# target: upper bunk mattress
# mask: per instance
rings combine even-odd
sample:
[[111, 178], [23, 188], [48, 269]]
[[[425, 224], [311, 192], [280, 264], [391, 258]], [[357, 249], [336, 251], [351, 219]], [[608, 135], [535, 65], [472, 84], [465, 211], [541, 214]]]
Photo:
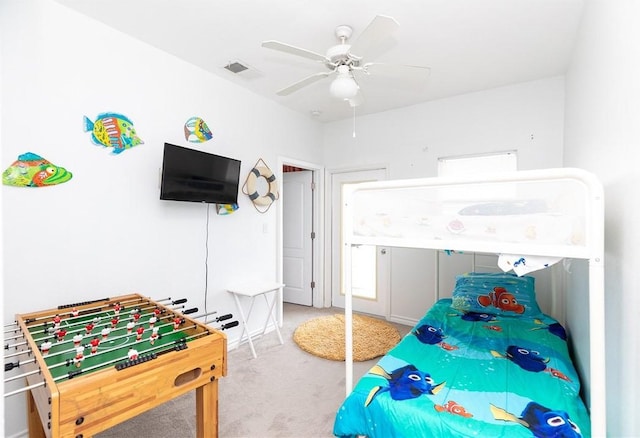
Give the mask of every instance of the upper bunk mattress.
[[556, 255], [564, 257], [589, 258], [589, 240], [592, 236], [594, 199], [601, 201], [600, 186], [591, 180], [591, 175], [577, 169], [551, 169], [553, 170], [515, 172], [475, 179], [471, 177], [454, 179], [438, 178], [371, 182], [346, 187], [344, 208], [348, 211], [344, 216], [348, 221], [344, 223], [345, 241], [351, 244], [374, 244], [384, 246], [472, 250], [481, 252], [485, 249], [507, 253], [525, 248], [529, 255]]

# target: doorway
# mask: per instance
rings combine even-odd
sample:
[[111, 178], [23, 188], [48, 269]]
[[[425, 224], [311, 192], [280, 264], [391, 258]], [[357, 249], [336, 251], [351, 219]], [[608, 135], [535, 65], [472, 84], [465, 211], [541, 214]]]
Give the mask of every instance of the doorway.
[[[285, 285], [283, 289], [283, 302], [299, 304], [307, 306], [323, 307], [325, 302], [323, 292], [324, 276], [323, 243], [324, 211], [323, 207], [324, 167], [316, 164], [288, 158], [280, 157], [278, 164], [282, 174], [282, 198], [278, 205], [278, 263], [279, 277]], [[282, 317], [282, 303], [280, 303], [279, 316]]]
[[[352, 247], [352, 264], [351, 268], [353, 301], [353, 310], [383, 317], [388, 317], [390, 281], [390, 249], [385, 247], [367, 246]], [[332, 306], [344, 307], [345, 296], [342, 284], [344, 269], [342, 261], [345, 248], [342, 244], [342, 190], [344, 185], [362, 182], [382, 180], [386, 179], [387, 172], [385, 168], [349, 171], [336, 171], [331, 174], [331, 295]]]
[[294, 166], [283, 165], [283, 185], [282, 189], [283, 217], [283, 282], [285, 286], [283, 290], [283, 302], [308, 306], [312, 306], [313, 302], [314, 277], [313, 272], [313, 242], [315, 235], [313, 220], [313, 196], [314, 184], [312, 171]]

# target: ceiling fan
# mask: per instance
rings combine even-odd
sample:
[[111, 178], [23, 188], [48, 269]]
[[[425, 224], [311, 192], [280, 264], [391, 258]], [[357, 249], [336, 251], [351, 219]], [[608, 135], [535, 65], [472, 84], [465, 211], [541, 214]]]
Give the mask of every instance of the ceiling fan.
[[299, 56], [323, 63], [327, 70], [313, 74], [294, 83], [280, 90], [276, 94], [282, 96], [286, 96], [322, 79], [336, 75], [330, 86], [330, 94], [334, 97], [348, 101], [352, 107], [360, 105], [363, 101], [362, 93], [356, 79], [357, 75], [378, 75], [393, 76], [400, 79], [410, 77], [427, 78], [430, 71], [429, 67], [408, 65], [397, 65], [374, 62], [364, 62], [368, 55], [377, 48], [395, 31], [399, 28], [398, 22], [392, 17], [377, 15], [351, 45], [347, 43], [353, 32], [352, 28], [347, 25], [340, 25], [335, 30], [335, 34], [341, 44], [330, 47], [325, 55], [277, 41], [271, 40], [262, 42], [263, 47]]

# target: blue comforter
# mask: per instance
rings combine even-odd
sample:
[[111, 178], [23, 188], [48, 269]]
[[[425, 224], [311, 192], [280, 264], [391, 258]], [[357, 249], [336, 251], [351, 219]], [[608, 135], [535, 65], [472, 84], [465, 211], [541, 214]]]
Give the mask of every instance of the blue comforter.
[[547, 315], [540, 318], [503, 316], [454, 310], [449, 299], [439, 300], [403, 340], [362, 377], [337, 412], [334, 427], [334, 434], [341, 437], [364, 435], [371, 437], [437, 437], [466, 436], [491, 437], [590, 437], [590, 423], [586, 408], [579, 396], [579, 380], [569, 356], [564, 328]]

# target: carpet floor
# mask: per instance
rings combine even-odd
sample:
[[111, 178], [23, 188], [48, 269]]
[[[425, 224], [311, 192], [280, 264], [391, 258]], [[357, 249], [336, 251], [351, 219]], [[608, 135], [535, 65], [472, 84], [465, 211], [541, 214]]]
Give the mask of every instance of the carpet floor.
[[[219, 382], [219, 438], [285, 438], [290, 437], [327, 438], [333, 436], [332, 431], [335, 414], [345, 396], [345, 369], [343, 361], [334, 361], [317, 357], [300, 349], [292, 339], [293, 333], [300, 324], [312, 318], [340, 313], [341, 309], [332, 308], [320, 309], [285, 303], [282, 333], [285, 344], [281, 346], [275, 333], [271, 331], [255, 342], [257, 358], [253, 358], [247, 344], [231, 350], [228, 356], [228, 375]], [[149, 437], [158, 438], [195, 437], [195, 390], [95, 436], [99, 438]], [[376, 359], [354, 363], [354, 380], [363, 375], [378, 361]], [[411, 329], [407, 326], [394, 324], [402, 337]]]

